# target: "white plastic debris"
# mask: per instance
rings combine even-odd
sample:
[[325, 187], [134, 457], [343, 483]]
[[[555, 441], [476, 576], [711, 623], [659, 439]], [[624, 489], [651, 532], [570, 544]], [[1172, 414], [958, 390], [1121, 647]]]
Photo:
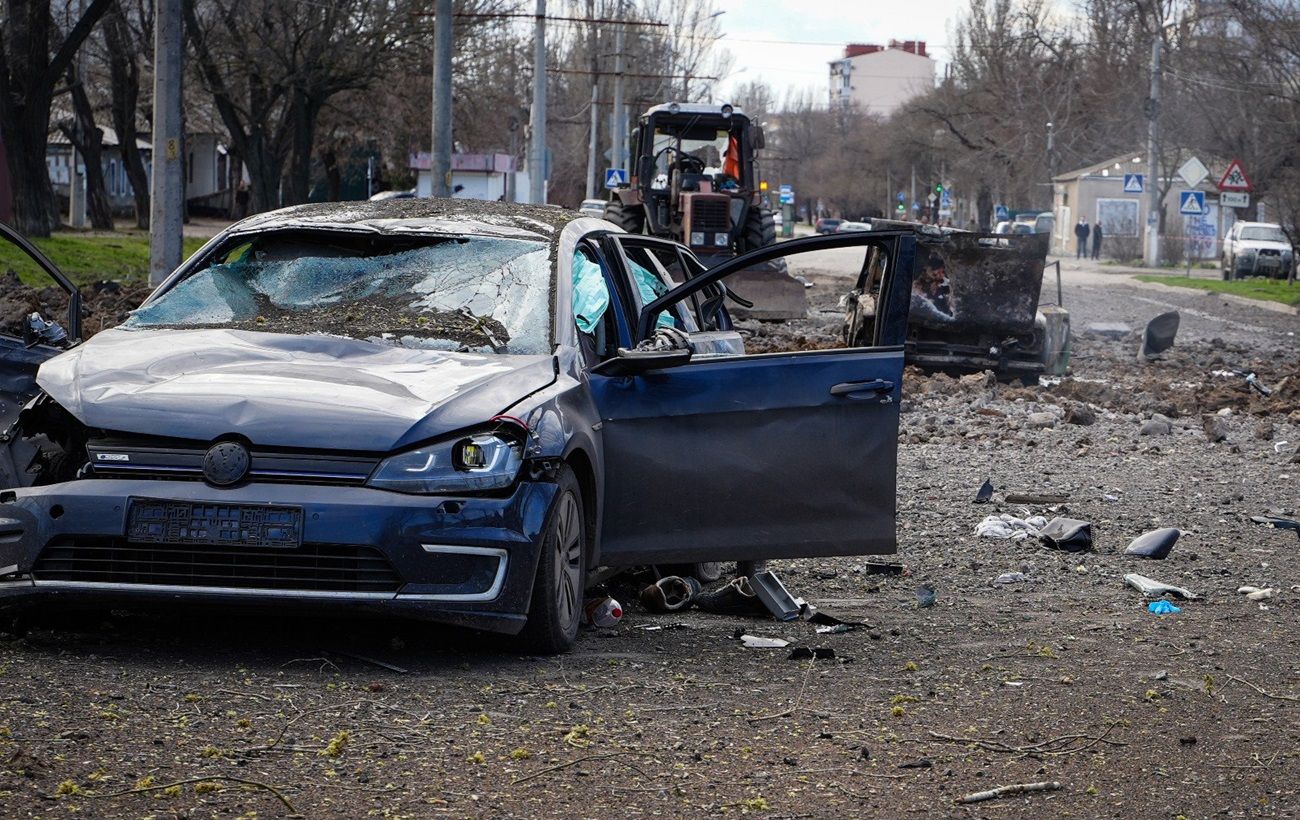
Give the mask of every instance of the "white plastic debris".
[[1041, 516], [1034, 516], [1022, 519], [1004, 513], [1004, 514], [988, 516], [975, 527], [975, 534], [979, 537], [984, 537], [1001, 539], [1022, 540], [1031, 536], [1035, 536], [1047, 523], [1047, 519]]

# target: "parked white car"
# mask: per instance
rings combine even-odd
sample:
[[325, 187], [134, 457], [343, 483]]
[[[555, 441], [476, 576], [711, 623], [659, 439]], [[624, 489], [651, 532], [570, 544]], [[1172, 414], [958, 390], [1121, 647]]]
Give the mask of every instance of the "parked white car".
[[578, 212], [586, 216], [597, 218], [603, 218], [606, 201], [601, 199], [584, 199], [578, 208]]
[[1232, 227], [1223, 241], [1222, 270], [1224, 280], [1260, 275], [1281, 278], [1288, 277], [1294, 264], [1294, 254], [1291, 242], [1278, 224], [1238, 221]]

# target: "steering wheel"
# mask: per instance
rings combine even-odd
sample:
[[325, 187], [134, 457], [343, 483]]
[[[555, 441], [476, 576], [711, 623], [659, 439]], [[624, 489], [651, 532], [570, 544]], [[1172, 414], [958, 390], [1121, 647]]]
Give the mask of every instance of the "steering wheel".
[[657, 166], [660, 157], [671, 151], [676, 154], [676, 162], [681, 173], [689, 173], [702, 174], [705, 169], [705, 162], [699, 158], [684, 152], [672, 145], [668, 145], [658, 151], [654, 156], [654, 161]]

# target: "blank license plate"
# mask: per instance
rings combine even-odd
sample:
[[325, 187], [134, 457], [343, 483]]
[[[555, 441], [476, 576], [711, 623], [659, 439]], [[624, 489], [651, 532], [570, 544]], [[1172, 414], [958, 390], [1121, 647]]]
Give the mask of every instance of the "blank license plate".
[[140, 543], [191, 544], [294, 548], [301, 545], [303, 513], [301, 508], [260, 505], [235, 505], [147, 499], [132, 499], [129, 510], [126, 536], [129, 542]]

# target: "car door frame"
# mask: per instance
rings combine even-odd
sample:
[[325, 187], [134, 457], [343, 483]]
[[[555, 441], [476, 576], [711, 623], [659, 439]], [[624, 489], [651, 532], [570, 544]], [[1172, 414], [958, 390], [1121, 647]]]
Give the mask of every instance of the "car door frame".
[[68, 310], [65, 318], [65, 328], [71, 345], [81, 341], [81, 297], [79, 289], [45, 254], [25, 237], [7, 224], [0, 222], [0, 241], [6, 241], [14, 245], [37, 264], [68, 296]]
[[[640, 309], [633, 344], [655, 335], [654, 317], [735, 272], [766, 261], [819, 250], [861, 247], [865, 266], [870, 246], [883, 247], [890, 256], [881, 288], [881, 308], [870, 344], [864, 347], [722, 357], [616, 378], [591, 375], [593, 400], [601, 415], [606, 479], [620, 482], [606, 487], [601, 533], [602, 563], [612, 566], [652, 563], [823, 556], [838, 554], [889, 554], [896, 550], [897, 422], [912, 275], [918, 254], [918, 236], [912, 231], [881, 231], [798, 239], [754, 251], [702, 272]], [[771, 527], [732, 508], [712, 519], [694, 518], [701, 506], [736, 497], [731, 486], [708, 486], [710, 475], [727, 477], [723, 484], [749, 481], [744, 472], [782, 473], [753, 460], [733, 474], [725, 464], [709, 462], [710, 453], [735, 467], [745, 451], [740, 440], [722, 442], [721, 438], [771, 424], [779, 417], [827, 430], [851, 443], [847, 452], [831, 443], [832, 469], [816, 468], [819, 478], [834, 484], [848, 471], [857, 476], [835, 493], [813, 494], [791, 502], [796, 512]], [[760, 400], [741, 408], [737, 392], [773, 384], [773, 378], [797, 391], [774, 404]], [[645, 238], [611, 234], [603, 238], [609, 258], [624, 264], [619, 242], [646, 244]], [[772, 439], [773, 453], [790, 452], [791, 441]], [[790, 474], [809, 469], [774, 455]], [[830, 504], [837, 514], [828, 519], [809, 514]], [[773, 488], [750, 485], [747, 489], [771, 496]], [[693, 523], [670, 526], [663, 516]], [[749, 412], [752, 425], [734, 413]], [[851, 417], [842, 416], [844, 407], [854, 407]], [[887, 428], [876, 425], [876, 419], [890, 420]]]

